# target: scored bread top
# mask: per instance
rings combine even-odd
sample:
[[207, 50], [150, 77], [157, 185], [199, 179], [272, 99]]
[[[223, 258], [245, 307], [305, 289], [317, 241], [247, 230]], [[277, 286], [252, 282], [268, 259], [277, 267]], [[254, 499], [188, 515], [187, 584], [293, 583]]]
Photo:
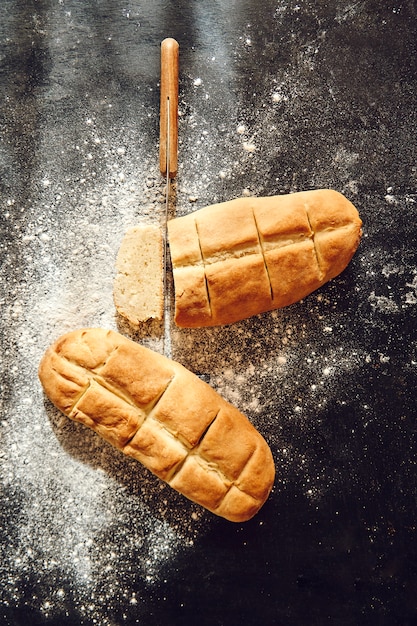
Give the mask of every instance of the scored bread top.
[[261, 198], [242, 198], [206, 207], [183, 217], [170, 220], [168, 224], [169, 240], [175, 288], [175, 320], [178, 326], [192, 327], [228, 324], [270, 310], [291, 304], [306, 296], [345, 269], [357, 248], [360, 239], [362, 222], [354, 205], [341, 194], [332, 190], [316, 190], [285, 195]]
[[62, 336], [46, 351], [39, 368], [39, 377], [49, 399], [69, 417], [90, 427], [113, 445], [141, 462], [150, 470], [184, 495], [215, 513], [232, 521], [244, 521], [252, 517], [264, 503], [272, 487], [275, 472], [271, 451], [263, 438], [243, 414], [225, 400], [211, 387], [181, 365], [134, 342], [113, 331], [101, 329], [81, 329]]

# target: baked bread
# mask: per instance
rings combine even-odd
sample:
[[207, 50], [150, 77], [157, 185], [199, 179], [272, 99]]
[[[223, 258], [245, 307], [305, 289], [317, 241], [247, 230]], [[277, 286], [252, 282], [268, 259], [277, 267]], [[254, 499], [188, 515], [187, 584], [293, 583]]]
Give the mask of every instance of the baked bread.
[[245, 197], [203, 208], [186, 216], [168, 221], [169, 244], [173, 270], [175, 293], [175, 323], [181, 327], [197, 327], [229, 324], [269, 310], [287, 306], [303, 298], [343, 271], [359, 245], [362, 223], [354, 205], [338, 192], [331, 190], [316, 190], [286, 195], [260, 198]]
[[113, 297], [116, 308], [120, 315], [129, 321], [132, 326], [137, 328], [141, 322], [145, 322], [151, 319], [162, 320], [164, 303], [163, 284], [163, 245], [161, 228], [157, 225], [142, 224], [130, 228], [126, 233], [120, 246], [116, 261], [116, 274], [113, 287]]
[[113, 445], [142, 463], [155, 474], [191, 500], [205, 507], [214, 513], [231, 521], [242, 522], [255, 515], [267, 498], [274, 480], [274, 465], [271, 452], [266, 442], [244, 415], [216, 393], [210, 386], [179, 364], [128, 339], [113, 331], [101, 329], [82, 329], [63, 335], [46, 352], [39, 366], [39, 376], [45, 392], [54, 405], [69, 417], [88, 426]]

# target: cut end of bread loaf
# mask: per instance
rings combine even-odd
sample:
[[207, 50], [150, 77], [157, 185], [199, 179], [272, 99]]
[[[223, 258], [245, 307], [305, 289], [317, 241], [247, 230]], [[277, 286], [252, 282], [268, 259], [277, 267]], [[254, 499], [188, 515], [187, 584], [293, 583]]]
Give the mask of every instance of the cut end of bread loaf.
[[116, 261], [116, 268], [117, 272], [114, 282], [113, 295], [116, 308], [119, 314], [124, 318], [134, 327], [138, 327], [140, 323], [153, 319], [162, 321], [164, 300], [163, 285], [163, 246], [161, 228], [156, 225], [138, 225], [129, 229], [126, 233], [119, 250]]

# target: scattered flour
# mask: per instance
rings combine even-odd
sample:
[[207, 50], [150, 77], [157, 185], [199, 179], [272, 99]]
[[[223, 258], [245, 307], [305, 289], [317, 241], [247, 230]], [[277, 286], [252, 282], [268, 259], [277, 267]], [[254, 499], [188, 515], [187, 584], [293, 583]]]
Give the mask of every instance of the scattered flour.
[[[5, 606], [17, 606], [27, 602], [50, 623], [56, 623], [69, 609], [78, 611], [79, 622], [116, 626], [106, 609], [113, 606], [140, 607], [151, 586], [160, 583], [165, 568], [181, 553], [190, 550], [210, 525], [211, 515], [187, 501], [94, 435], [63, 417], [44, 400], [37, 378], [37, 364], [48, 345], [59, 335], [80, 326], [99, 326], [119, 330], [111, 295], [116, 253], [126, 229], [140, 220], [153, 221], [163, 216], [164, 190], [156, 165], [156, 149], [141, 146], [141, 137], [150, 129], [139, 115], [140, 131], [126, 120], [116, 105], [123, 92], [80, 103], [71, 122], [79, 136], [65, 135], [56, 148], [56, 130], [42, 127], [40, 153], [45, 157], [34, 172], [35, 201], [29, 206], [19, 206], [17, 198], [7, 198], [3, 208], [6, 220], [19, 211], [26, 211], [24, 226], [17, 234], [21, 274], [13, 281], [2, 313], [10, 338], [3, 356], [14, 364], [1, 383], [6, 409], [2, 418], [1, 476], [3, 485], [8, 536], [0, 565]], [[319, 294], [285, 311], [274, 312], [225, 328], [195, 330], [172, 329], [173, 356], [214, 386], [227, 399], [244, 411], [272, 445], [278, 468], [276, 488], [285, 487], [294, 476], [300, 480], [305, 498], [316, 505], [332, 484], [324, 463], [314, 457], [309, 445], [315, 427], [333, 407], [347, 404], [348, 378], [374, 362], [389, 368], [390, 356], [384, 352], [372, 353], [357, 338], [348, 315], [338, 301], [344, 287], [340, 281], [325, 301]], [[249, 93], [240, 93], [232, 81], [233, 54], [227, 50], [218, 50], [204, 76], [204, 91], [201, 77], [190, 81], [191, 92], [180, 105], [188, 112], [182, 123], [181, 163], [176, 211], [178, 215], [233, 196], [294, 191], [306, 184], [314, 188], [334, 179], [354, 195], [358, 193], [359, 154], [337, 144], [327, 163], [313, 162], [304, 169], [290, 162], [278, 178], [273, 166], [291, 151], [291, 124], [301, 119], [315, 87], [313, 70], [326, 35], [324, 31], [299, 48], [298, 73], [289, 74], [285, 67], [274, 75], [266, 72], [253, 106], [241, 106]], [[382, 263], [382, 275], [386, 280], [407, 277], [403, 303], [374, 289], [367, 299], [374, 312], [396, 314], [402, 305], [417, 304], [417, 279], [395, 264]], [[62, 68], [57, 61], [52, 70], [49, 98], [57, 107], [63, 101]], [[350, 21], [363, 9], [360, 2], [353, 2], [335, 11], [337, 23]], [[256, 37], [246, 32], [239, 38], [241, 54], [256, 54]], [[281, 2], [273, 15], [278, 24], [290, 11], [295, 17], [301, 7]], [[25, 584], [36, 575], [36, 594], [27, 601]], [[158, 336], [143, 340], [159, 351], [163, 346]], [[391, 189], [386, 189], [387, 211], [397, 198]], [[219, 120], [207, 131], [213, 113], [205, 107], [215, 107]], [[66, 36], [67, 25], [52, 38], [56, 42]], [[130, 21], [134, 11], [124, 11], [123, 18]], [[338, 95], [331, 85], [328, 89], [333, 101]], [[211, 89], [222, 72], [223, 83]], [[372, 407], [364, 403], [363, 410], [371, 415]], [[68, 10], [65, 23], [76, 18]], [[64, 164], [71, 163], [74, 171], [66, 171]], [[354, 276], [347, 289], [353, 290]], [[129, 121], [133, 111], [127, 106]]]
[[391, 314], [399, 312], [399, 308], [396, 302], [390, 298], [380, 295], [376, 295], [375, 292], [371, 292], [371, 294], [368, 299], [372, 307], [377, 311], [381, 313]]

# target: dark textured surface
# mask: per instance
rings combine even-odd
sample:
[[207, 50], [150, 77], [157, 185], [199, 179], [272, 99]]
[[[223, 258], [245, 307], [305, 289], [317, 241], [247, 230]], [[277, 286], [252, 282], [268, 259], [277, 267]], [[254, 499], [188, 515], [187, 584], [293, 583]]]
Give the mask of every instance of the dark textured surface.
[[[417, 621], [416, 463], [417, 149], [417, 17], [414, 2], [248, 2], [127, 2], [64, 0], [3, 0], [0, 7], [1, 383], [0, 623], [10, 625], [208, 625], [414, 625]], [[57, 336], [78, 326], [106, 326], [128, 332], [115, 317], [112, 295], [115, 257], [125, 230], [139, 221], [162, 220], [164, 184], [158, 172], [159, 44], [166, 35], [176, 37], [181, 45], [180, 148], [175, 210], [177, 216], [214, 202], [248, 194], [269, 195], [325, 186], [343, 192], [357, 207], [365, 224], [362, 242], [348, 269], [328, 285], [294, 306], [220, 329], [171, 330], [174, 357], [209, 382], [248, 416], [272, 446], [278, 476], [271, 497], [256, 518], [240, 526], [223, 521], [191, 504], [93, 435], [58, 415], [43, 397], [35, 372], [42, 353]], [[160, 351], [161, 334], [151, 328], [140, 340]]]

